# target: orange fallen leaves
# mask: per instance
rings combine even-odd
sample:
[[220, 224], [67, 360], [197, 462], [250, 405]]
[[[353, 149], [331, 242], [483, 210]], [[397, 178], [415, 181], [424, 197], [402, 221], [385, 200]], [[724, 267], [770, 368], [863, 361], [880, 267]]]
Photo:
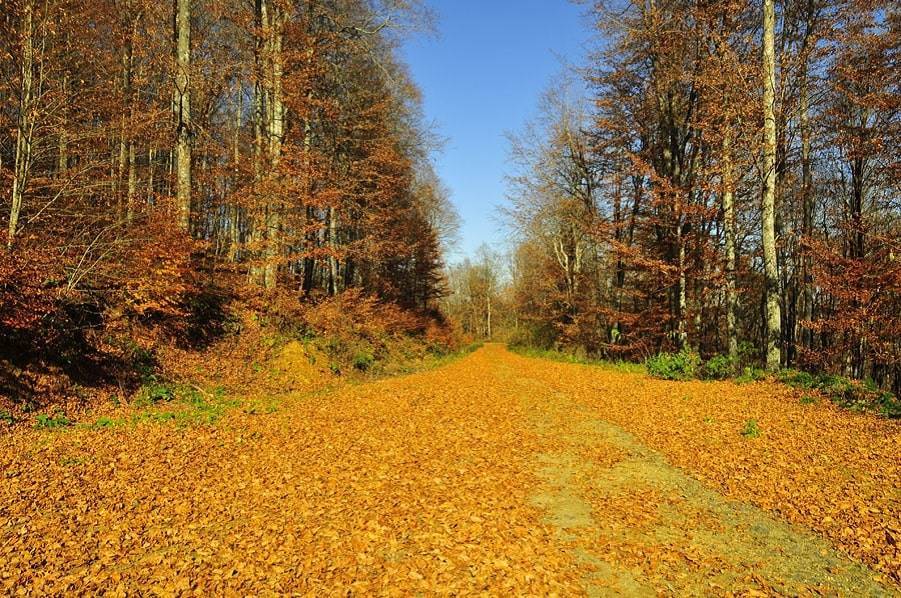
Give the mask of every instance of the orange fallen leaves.
[[0, 439], [0, 594], [23, 588], [42, 593], [91, 593], [120, 586], [123, 591], [203, 595], [287, 593], [409, 595], [416, 592], [472, 593], [490, 589], [537, 595], [579, 593], [578, 569], [527, 498], [534, 484], [531, 462], [536, 442], [517, 415], [515, 402], [502, 389], [483, 385], [485, 372], [460, 361], [449, 368], [363, 386], [349, 386], [335, 393], [286, 398], [279, 413], [257, 416], [234, 412], [214, 427], [177, 428], [153, 423], [96, 432], [80, 429], [53, 434], [22, 430]]
[[[823, 535], [845, 553], [883, 573], [896, 583], [901, 582], [901, 499], [897, 490], [901, 487], [901, 426], [899, 422], [844, 410], [827, 402], [811, 405], [801, 404], [796, 392], [779, 385], [764, 383], [737, 385], [730, 382], [670, 382], [604, 368], [521, 358], [531, 375], [547, 380], [549, 386], [591, 409], [597, 417], [621, 426], [648, 446], [663, 453], [671, 463], [686, 470], [702, 482], [732, 498], [747, 501], [791, 523], [802, 524]], [[746, 438], [740, 433], [748, 420], [757, 420], [761, 433], [759, 438]]]
[[[149, 423], [103, 430], [76, 429], [55, 433], [19, 430], [0, 439], [0, 594], [20, 589], [37, 594], [93, 593], [110, 590], [117, 594], [208, 595], [287, 593], [312, 594], [582, 594], [586, 566], [531, 500], [540, 484], [536, 471], [538, 455], [565, 443], [535, 429], [523, 400], [532, 391], [565, 393], [597, 416], [619, 424], [715, 489], [758, 504], [786, 519], [811, 526], [849, 554], [890, 575], [897, 575], [897, 547], [878, 534], [897, 531], [898, 464], [891, 459], [898, 440], [898, 426], [872, 417], [845, 413], [828, 406], [803, 406], [772, 386], [661, 382], [605, 370], [520, 358], [493, 347], [441, 369], [365, 385], [348, 385], [335, 392], [284, 397], [279, 412], [260, 416], [234, 411], [215, 426], [179, 427]], [[714, 556], [611, 542], [603, 529], [593, 547], [639, 572], [642, 566], [660, 567], [669, 572], [720, 566]], [[611, 511], [615, 525], [652, 528], [656, 512], [614, 499], [588, 496]], [[763, 436], [752, 440], [741, 437], [741, 426], [748, 417], [757, 417]], [[610, 465], [617, 455], [586, 455], [580, 457]]]

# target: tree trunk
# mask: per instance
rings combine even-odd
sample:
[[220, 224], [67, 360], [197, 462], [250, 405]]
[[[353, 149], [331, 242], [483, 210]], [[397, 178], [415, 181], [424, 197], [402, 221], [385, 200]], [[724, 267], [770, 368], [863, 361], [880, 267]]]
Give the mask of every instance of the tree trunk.
[[764, 261], [766, 320], [766, 365], [768, 371], [775, 372], [780, 368], [781, 362], [780, 342], [781, 338], [781, 312], [779, 300], [779, 275], [777, 257], [775, 230], [776, 145], [775, 94], [775, 11], [774, 0], [764, 0], [763, 9], [763, 86], [764, 136], [763, 169], [764, 175], [762, 199], [762, 240]]
[[[243, 98], [243, 90], [239, 82], [236, 87], [234, 133], [233, 131], [232, 163], [232, 194], [237, 193], [240, 181], [240, 131], [242, 126]], [[240, 229], [240, 208], [236, 199], [229, 209], [229, 236], [228, 260], [232, 262], [238, 261], [239, 257]]]
[[129, 224], [133, 221], [135, 206], [135, 197], [137, 184], [136, 165], [135, 144], [134, 140], [129, 140], [128, 145], [128, 182], [126, 208], [126, 220]]
[[[60, 125], [60, 130], [58, 138], [57, 173], [58, 178], [64, 177], [68, 167], [68, 141], [66, 127], [68, 124], [64, 115], [63, 121]], [[62, 84], [62, 90], [63, 102], [68, 103], [68, 74], [64, 74]]]
[[328, 227], [329, 259], [330, 281], [330, 287], [329, 291], [332, 296], [336, 295], [339, 290], [338, 278], [339, 274], [338, 261], [336, 253], [338, 245], [337, 233], [338, 229], [338, 220], [337, 211], [332, 205], [328, 211], [329, 224]]
[[723, 152], [722, 161], [723, 165], [722, 180], [723, 185], [722, 196], [722, 205], [724, 217], [726, 293], [727, 350], [733, 366], [737, 365], [738, 354], [737, 317], [738, 299], [736, 289], [736, 269], [737, 264], [736, 253], [736, 215], [734, 201], [734, 171], [733, 167], [731, 130], [727, 130], [723, 138], [722, 147]]
[[175, 41], [176, 63], [175, 86], [176, 136], [175, 152], [176, 156], [178, 225], [185, 232], [190, 232], [192, 176], [191, 171], [192, 156], [191, 139], [192, 134], [190, 78], [191, 60], [191, 0], [175, 0]]
[[147, 189], [148, 193], [147, 198], [148, 203], [153, 203], [155, 191], [155, 167], [156, 151], [154, 147], [150, 147], [148, 151], [148, 174]]
[[678, 347], [680, 350], [688, 347], [688, 338], [686, 321], [687, 303], [686, 250], [685, 237], [681, 223], [677, 228], [678, 260], [678, 270], [679, 274], [678, 281], [677, 308], [677, 321], [676, 334]]
[[[257, 43], [256, 51], [257, 71], [257, 81], [254, 86], [253, 109], [254, 151], [253, 159], [254, 187], [255, 194], [259, 193], [262, 176], [263, 140], [264, 136], [266, 95], [262, 80], [263, 74], [263, 58], [264, 50], [261, 36]], [[263, 236], [261, 218], [262, 211], [257, 205], [253, 205], [248, 216], [248, 235], [251, 247], [250, 253], [252, 260], [248, 273], [251, 282], [255, 284], [262, 284], [262, 269], [259, 264], [259, 243]], [[257, 1], [257, 27], [261, 29], [261, 10], [262, 0]]]
[[[284, 132], [284, 111], [282, 81], [283, 66], [282, 51], [282, 28], [284, 21], [284, 13], [276, 4], [270, 8], [269, 22], [270, 74], [270, 95], [268, 122], [268, 145], [270, 176], [278, 178]], [[274, 191], [270, 188], [266, 219], [266, 239], [264, 285], [266, 289], [274, 289], [277, 285], [278, 266], [280, 251], [281, 204], [280, 199], [273, 197]]]
[[[813, 232], [813, 190], [811, 160], [811, 129], [809, 119], [809, 78], [806, 72], [802, 74], [800, 94], [800, 120], [802, 183], [802, 235], [808, 243]], [[811, 259], [809, 247], [805, 246], [801, 252], [801, 273], [803, 289], [802, 308], [802, 320], [807, 323], [813, 320], [813, 291], [812, 276], [810, 270]], [[806, 349], [811, 349], [813, 344], [813, 334], [810, 326], [802, 324], [802, 344]]]
[[492, 336], [492, 311], [491, 294], [491, 290], [489, 289], [486, 295], [487, 303], [486, 336], [487, 340], [491, 340]]
[[33, 2], [27, 1], [23, 9], [22, 22], [22, 56], [19, 110], [16, 138], [10, 214], [8, 228], [7, 247], [11, 249], [17, 232], [19, 218], [23, 203], [24, 194], [31, 167], [33, 134], [34, 126], [32, 110], [33, 92], [34, 43], [33, 36]]

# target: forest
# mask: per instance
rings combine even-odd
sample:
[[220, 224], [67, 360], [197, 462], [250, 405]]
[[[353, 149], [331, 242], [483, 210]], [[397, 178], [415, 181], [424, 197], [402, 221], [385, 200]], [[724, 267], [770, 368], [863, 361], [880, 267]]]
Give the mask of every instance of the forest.
[[410, 32], [430, 28], [428, 10], [407, 2], [243, 0], [158, 2], [152, 1], [2, 0], [0, 179], [3, 183], [3, 258], [0, 262], [0, 326], [4, 392], [20, 403], [47, 391], [39, 381], [49, 376], [95, 385], [122, 378], [163, 343], [194, 347], [217, 338], [237, 311], [271, 314], [271, 318], [304, 323], [297, 310], [351, 290], [435, 322], [434, 301], [441, 292], [442, 245], [453, 232], [456, 217], [429, 159], [437, 142], [422, 122], [419, 93], [396, 54], [397, 42]]
[[[473, 333], [486, 334], [487, 306], [494, 302], [494, 318], [521, 344], [574, 351], [602, 359], [642, 361], [663, 352], [719, 359], [719, 369], [734, 373], [764, 365], [770, 372], [790, 368], [862, 379], [896, 394], [901, 390], [901, 109], [899, 54], [900, 13], [888, 3], [861, 0], [766, 2], [727, 1], [719, 2], [598, 2], [590, 7], [598, 47], [584, 69], [574, 69], [543, 95], [540, 115], [510, 137], [509, 205], [503, 217], [517, 240], [507, 257], [484, 252], [451, 274], [456, 288], [449, 305]], [[586, 97], [578, 91], [579, 83], [590, 89]]]
[[[901, 6], [884, 0], [0, 0], [0, 549], [0, 594], [148, 596], [895, 596], [901, 589], [901, 138]], [[545, 82], [546, 32], [589, 37], [583, 56], [560, 60], [561, 75]], [[480, 220], [496, 224], [500, 242], [472, 235], [473, 193]], [[507, 194], [493, 206], [487, 169]], [[435, 109], [460, 120], [448, 138]], [[491, 160], [494, 151], [508, 156], [506, 173]], [[498, 123], [520, 124], [504, 136]]]

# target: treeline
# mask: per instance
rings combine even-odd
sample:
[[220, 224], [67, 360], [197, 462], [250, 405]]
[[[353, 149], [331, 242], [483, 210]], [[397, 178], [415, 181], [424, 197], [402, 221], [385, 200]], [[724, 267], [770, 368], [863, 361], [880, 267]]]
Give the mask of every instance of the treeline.
[[560, 85], [544, 97], [542, 116], [511, 140], [517, 170], [511, 177], [510, 225], [519, 233], [512, 272], [517, 315], [528, 322], [531, 343], [577, 347], [603, 357], [641, 359], [663, 351], [694, 350], [706, 357], [725, 353], [734, 365], [764, 363], [772, 370], [788, 366], [872, 379], [881, 387], [901, 391], [901, 108], [899, 53], [901, 17], [896, 3], [862, 0], [636, 1], [596, 2], [591, 8], [600, 41], [585, 74], [591, 98]]
[[434, 144], [420, 120], [418, 92], [396, 55], [399, 34], [422, 25], [427, 16], [414, 3], [398, 0], [97, 0], [0, 0], [0, 171], [4, 248], [0, 266], [0, 337], [5, 345], [35, 349], [59, 336], [104, 326], [113, 320], [132, 322], [184, 317], [210, 292], [260, 289], [258, 295], [278, 289], [300, 298], [334, 295], [350, 287], [418, 311], [430, 307], [440, 288], [441, 242], [455, 218], [428, 161]]

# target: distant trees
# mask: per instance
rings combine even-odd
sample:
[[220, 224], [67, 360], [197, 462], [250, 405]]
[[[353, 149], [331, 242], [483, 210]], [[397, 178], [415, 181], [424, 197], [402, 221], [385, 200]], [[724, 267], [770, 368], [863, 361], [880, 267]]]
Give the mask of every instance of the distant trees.
[[333, 295], [351, 287], [418, 309], [432, 306], [441, 289], [441, 241], [453, 227], [454, 214], [430, 166], [431, 138], [421, 123], [417, 91], [395, 53], [398, 32], [419, 26], [424, 14], [415, 2], [344, 0], [174, 0], [168, 3], [143, 0], [102, 0], [97, 2], [4, 0], [0, 22], [0, 168], [6, 249], [0, 270], [0, 319], [4, 336], [53, 327], [76, 312], [144, 316], [178, 312], [201, 287], [283, 289], [302, 297]]
[[752, 3], [742, 0], [712, 3], [623, 1], [594, 3], [601, 48], [592, 58], [587, 80], [594, 98], [590, 110], [573, 98], [544, 103], [543, 116], [512, 141], [512, 155], [518, 167], [510, 185], [513, 207], [508, 220], [519, 236], [515, 290], [517, 316], [528, 323], [538, 342], [578, 346], [603, 356], [641, 358], [663, 350], [693, 349], [707, 356], [722, 353], [776, 367], [798, 366], [870, 378], [884, 387], [901, 391], [901, 283], [901, 212], [897, 160], [901, 119], [897, 64], [901, 16], [892, 3], [858, 0]]
[[443, 311], [460, 325], [464, 333], [476, 338], [492, 340], [498, 328], [498, 313], [509, 313], [508, 309], [499, 308], [503, 300], [503, 276], [501, 258], [486, 245], [482, 245], [478, 250], [474, 259], [467, 258], [462, 262], [450, 268], [447, 273], [448, 286], [447, 293], [442, 303]]

